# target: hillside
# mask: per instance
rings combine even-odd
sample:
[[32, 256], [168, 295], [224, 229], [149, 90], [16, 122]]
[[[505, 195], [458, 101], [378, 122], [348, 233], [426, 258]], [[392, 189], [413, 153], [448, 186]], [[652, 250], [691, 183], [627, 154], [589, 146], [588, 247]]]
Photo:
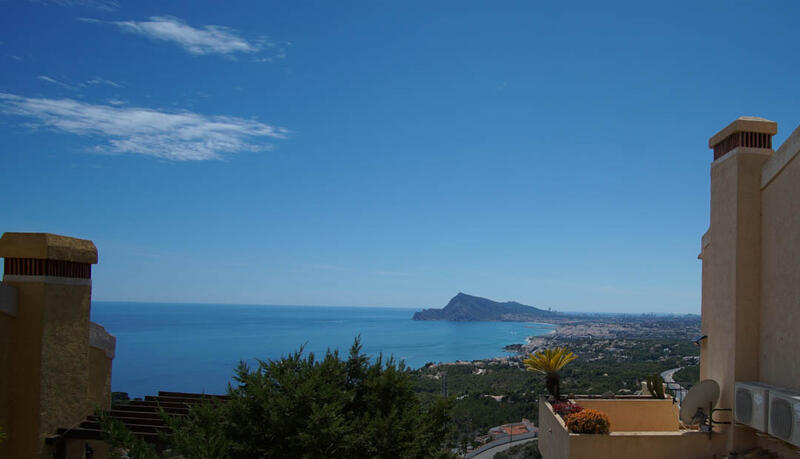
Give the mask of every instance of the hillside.
[[498, 302], [483, 298], [462, 293], [458, 293], [443, 309], [427, 309], [413, 313], [413, 320], [477, 321], [527, 321], [544, 320], [559, 317], [559, 314], [514, 302]]

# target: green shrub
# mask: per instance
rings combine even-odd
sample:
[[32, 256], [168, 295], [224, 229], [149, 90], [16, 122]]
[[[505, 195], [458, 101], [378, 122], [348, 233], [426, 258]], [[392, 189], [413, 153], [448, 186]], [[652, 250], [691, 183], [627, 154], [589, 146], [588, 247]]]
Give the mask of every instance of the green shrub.
[[587, 434], [608, 434], [610, 431], [610, 421], [607, 415], [600, 411], [592, 409], [585, 409], [580, 412], [568, 415], [565, 421], [567, 428], [574, 433]]
[[[319, 360], [313, 353], [304, 354], [302, 349], [278, 360], [260, 361], [254, 369], [240, 363], [228, 392], [229, 398], [225, 403], [204, 402], [193, 405], [188, 415], [176, 418], [162, 413], [172, 432], [161, 440], [171, 451], [168, 457], [205, 458], [229, 458], [344, 457], [351, 458], [414, 457], [427, 458], [450, 457], [448, 440], [451, 420], [451, 400], [444, 399], [423, 403], [413, 390], [408, 370], [393, 359], [371, 358], [361, 353], [360, 339], [356, 339], [347, 358], [340, 357], [337, 351], [329, 351]], [[129, 431], [123, 423], [103, 413], [99, 414], [108, 443], [132, 459], [147, 459], [160, 457], [155, 448]]]
[[699, 365], [691, 365], [683, 368], [677, 372], [673, 375], [673, 379], [678, 382], [685, 383], [697, 383], [699, 380]]
[[229, 390], [230, 398], [225, 406], [226, 414], [225, 430], [230, 441], [232, 458], [342, 457], [432, 457], [447, 455], [447, 440], [450, 418], [450, 401], [440, 400], [426, 406], [416, 396], [404, 364], [379, 356], [373, 360], [361, 353], [360, 339], [356, 339], [347, 358], [340, 358], [337, 351], [329, 351], [319, 360], [312, 352], [304, 356], [302, 349], [279, 360], [261, 361], [253, 369], [241, 363], [234, 378], [235, 384]]

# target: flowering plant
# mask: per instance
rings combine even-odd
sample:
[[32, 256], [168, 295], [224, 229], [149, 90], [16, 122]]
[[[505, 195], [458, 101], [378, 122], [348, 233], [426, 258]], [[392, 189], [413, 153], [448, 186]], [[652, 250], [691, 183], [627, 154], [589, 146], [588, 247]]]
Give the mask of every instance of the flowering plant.
[[607, 415], [600, 411], [592, 409], [585, 409], [580, 412], [567, 415], [565, 422], [568, 429], [574, 433], [593, 434], [608, 434], [610, 431], [610, 421]]
[[584, 408], [574, 403], [568, 402], [560, 402], [553, 404], [553, 411], [563, 418], [570, 414], [581, 412]]

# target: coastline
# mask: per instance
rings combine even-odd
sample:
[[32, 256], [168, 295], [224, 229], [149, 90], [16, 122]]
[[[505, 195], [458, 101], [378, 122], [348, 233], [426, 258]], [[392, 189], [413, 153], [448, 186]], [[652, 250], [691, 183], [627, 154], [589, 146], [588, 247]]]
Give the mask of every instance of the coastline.
[[510, 343], [519, 343], [532, 334], [551, 332], [552, 325], [514, 322], [451, 322], [410, 320], [407, 309], [275, 306], [263, 307], [204, 304], [117, 303], [93, 302], [92, 319], [104, 324], [109, 333], [117, 337], [118, 344], [112, 379], [112, 390], [126, 392], [135, 397], [167, 390], [190, 392], [223, 393], [239, 361], [278, 359], [304, 346], [305, 354], [324, 356], [328, 348], [346, 355], [357, 335], [362, 337], [362, 352], [372, 357], [393, 355], [396, 361], [403, 360], [408, 368], [419, 369], [429, 362], [468, 361], [487, 358], [505, 359], [515, 356], [503, 348]]

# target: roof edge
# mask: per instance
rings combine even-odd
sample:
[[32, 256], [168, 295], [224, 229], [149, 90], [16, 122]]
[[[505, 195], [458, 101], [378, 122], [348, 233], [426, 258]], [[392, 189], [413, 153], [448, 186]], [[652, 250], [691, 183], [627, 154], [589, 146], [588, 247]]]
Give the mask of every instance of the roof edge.
[[800, 152], [800, 125], [792, 133], [768, 160], [762, 165], [761, 186], [762, 190], [773, 180], [777, 177], [780, 173]]
[[92, 264], [96, 264], [98, 260], [97, 249], [92, 241], [48, 233], [37, 233], [5, 232], [0, 239], [0, 257], [7, 258], [26, 258], [56, 260]]

